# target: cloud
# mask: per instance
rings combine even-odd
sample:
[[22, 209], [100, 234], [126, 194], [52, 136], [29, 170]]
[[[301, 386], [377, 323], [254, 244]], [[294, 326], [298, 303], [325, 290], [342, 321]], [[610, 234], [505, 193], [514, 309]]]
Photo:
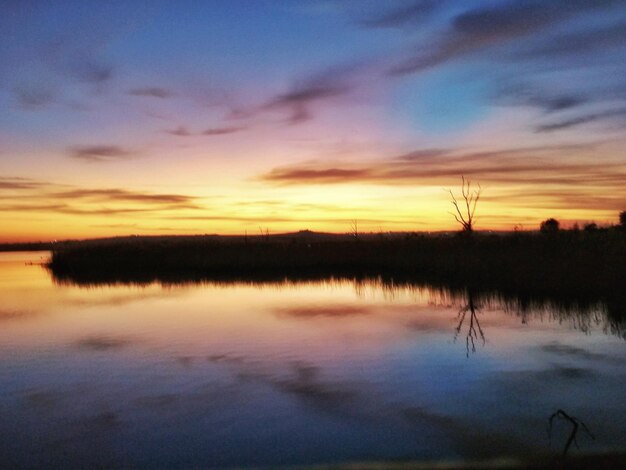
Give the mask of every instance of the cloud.
[[195, 135], [185, 127], [184, 126], [180, 126], [175, 129], [167, 130], [165, 132], [171, 135], [173, 135], [181, 137], [185, 137]]
[[345, 85], [326, 83], [301, 85], [284, 94], [279, 95], [272, 99], [263, 106], [263, 110], [277, 110], [286, 111], [288, 114], [287, 122], [292, 125], [299, 124], [312, 119], [312, 112], [311, 107], [316, 103], [336, 97], [347, 93], [348, 89]]
[[129, 95], [141, 97], [147, 97], [163, 99], [169, 98], [175, 96], [174, 92], [168, 89], [159, 87], [143, 87], [139, 88], [134, 88], [128, 91]]
[[[560, 190], [546, 190], [504, 191], [492, 196], [485, 194], [481, 198], [484, 202], [491, 201], [506, 201], [509, 207], [542, 208], [565, 209], [573, 207], [584, 208], [590, 210], [613, 210], [618, 211], [622, 209], [626, 191], [616, 187], [612, 195], [599, 195], [596, 185], [579, 184], [579, 186], [570, 188], [566, 191]], [[608, 181], [604, 184], [616, 184], [616, 181]], [[602, 184], [600, 181], [594, 184]], [[580, 182], [584, 181], [581, 177]]]
[[124, 160], [132, 157], [133, 153], [129, 150], [119, 146], [113, 145], [89, 145], [85, 146], [76, 146], [69, 149], [70, 156], [74, 158], [92, 162], [102, 162], [120, 160]]
[[18, 104], [22, 109], [31, 110], [37, 110], [45, 108], [54, 102], [56, 98], [55, 94], [50, 87], [42, 86], [37, 86], [32, 84], [30, 85], [19, 85], [14, 88], [14, 93]]
[[290, 125], [297, 125], [312, 119], [314, 108], [323, 103], [327, 103], [349, 94], [355, 88], [354, 76], [364, 68], [362, 64], [351, 63], [330, 68], [301, 81], [296, 82], [288, 91], [277, 95], [267, 101], [256, 110], [256, 112], [268, 112], [277, 111], [287, 114], [286, 123]]
[[360, 22], [361, 25], [367, 28], [394, 28], [418, 24], [422, 22], [445, 3], [445, 0], [417, 0], [398, 8], [370, 17], [370, 18]]
[[423, 160], [442, 156], [451, 154], [454, 151], [450, 149], [442, 149], [435, 148], [433, 149], [423, 149], [417, 150], [401, 155], [395, 159], [405, 161], [410, 161]]
[[209, 128], [197, 133], [191, 131], [183, 126], [177, 127], [179, 128], [165, 131], [169, 134], [181, 137], [200, 136], [217, 136], [230, 134], [238, 132], [243, 130], [246, 128], [243, 126], [229, 127], [225, 127]]
[[144, 207], [100, 207], [78, 208], [69, 204], [5, 204], [0, 206], [0, 212], [46, 212], [59, 213], [73, 215], [114, 215], [133, 214], [165, 211], [170, 210], [177, 210], [182, 208], [191, 209], [198, 209], [198, 207], [193, 205], [176, 205]]
[[[626, 164], [589, 159], [593, 149], [592, 145], [570, 146], [566, 145], [538, 147], [504, 149], [493, 151], [462, 152], [434, 152], [432, 158], [427, 157], [429, 151], [420, 151], [389, 158], [383, 158], [360, 163], [348, 163], [311, 161], [273, 169], [260, 176], [261, 180], [283, 185], [334, 184], [365, 183], [386, 185], [409, 184], [455, 184], [460, 176], [480, 178], [481, 182], [498, 183], [533, 183], [575, 184], [582, 179], [590, 184], [616, 185], [626, 177]], [[577, 157], [580, 161], [573, 162], [563, 157]]]
[[500, 88], [496, 93], [495, 99], [498, 104], [521, 106], [530, 106], [538, 108], [547, 113], [554, 113], [572, 109], [587, 104], [590, 100], [589, 94], [584, 92], [552, 92], [536, 90], [529, 86], [515, 85]]
[[276, 182], [291, 183], [299, 182], [304, 184], [309, 183], [339, 183], [358, 180], [368, 180], [375, 177], [370, 168], [358, 168], [354, 169], [344, 168], [319, 168], [303, 167], [293, 166], [295, 167], [279, 168], [273, 169], [262, 177], [263, 180]]
[[626, 42], [626, 23], [621, 22], [600, 28], [592, 29], [586, 28], [581, 31], [570, 32], [553, 35], [542, 39], [535, 44], [529, 45], [514, 53], [516, 58], [528, 58], [535, 59], [539, 58], [552, 59], [574, 54], [578, 55], [595, 50], [602, 51], [621, 46], [623, 47]]
[[590, 123], [607, 120], [613, 120], [618, 119], [620, 124], [626, 125], [626, 108], [620, 108], [601, 112], [586, 114], [581, 116], [565, 119], [551, 123], [538, 125], [534, 129], [536, 133], [546, 133], [569, 129], [571, 128]]
[[188, 204], [192, 202], [194, 198], [188, 196], [176, 194], [162, 194], [144, 193], [121, 189], [74, 189], [68, 191], [53, 193], [51, 197], [70, 200], [74, 200], [78, 198], [109, 202], [130, 202], [180, 204]]
[[45, 203], [39, 204], [34, 204], [0, 204], [0, 212], [64, 212], [68, 207], [64, 204]]
[[110, 80], [114, 75], [115, 67], [103, 57], [103, 47], [110, 38], [111, 32], [105, 32], [98, 27], [90, 28], [86, 25], [74, 25], [74, 29], [68, 28], [48, 38], [44, 46], [39, 53], [40, 58], [48, 67], [59, 75], [65, 76], [76, 81], [89, 84], [100, 85]]
[[240, 126], [238, 127], [227, 127], [209, 128], [204, 130], [201, 134], [207, 136], [213, 136], [229, 134], [235, 133], [240, 131], [245, 128]]
[[[196, 203], [196, 197], [180, 194], [146, 192], [116, 188], [83, 188], [21, 178], [0, 178], [0, 201], [4, 200], [9, 202], [0, 203], [0, 212], [45, 212], [75, 215], [109, 215], [154, 212], [183, 209], [201, 209]], [[19, 200], [15, 201], [15, 191], [19, 191]]]
[[591, 0], [578, 0], [574, 2], [566, 0], [554, 0], [549, 2], [526, 0], [517, 0], [504, 3], [482, 6], [462, 12], [453, 18], [449, 27], [429, 49], [419, 48], [417, 52], [390, 68], [388, 72], [392, 75], [403, 75], [413, 73], [465, 56], [494, 47], [500, 47], [513, 40], [524, 38], [543, 31], [580, 13], [607, 8], [613, 5], [620, 5], [617, 0], [598, 2]]
[[114, 69], [113, 65], [99, 61], [91, 57], [81, 55], [68, 60], [64, 65], [67, 74], [81, 82], [96, 84], [100, 84], [107, 81], [113, 77]]
[[43, 183], [30, 179], [26, 178], [16, 177], [0, 177], [0, 190], [32, 190], [41, 187]]

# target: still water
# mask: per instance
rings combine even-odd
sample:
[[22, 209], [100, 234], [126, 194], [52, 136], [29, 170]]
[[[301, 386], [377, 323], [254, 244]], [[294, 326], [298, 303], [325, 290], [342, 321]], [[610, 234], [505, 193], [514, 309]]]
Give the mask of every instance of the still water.
[[567, 311], [548, 305], [519, 306], [493, 298], [477, 298], [424, 287], [356, 281], [159, 285], [78, 286], [55, 283], [47, 271], [35, 264], [48, 256], [44, 253], [0, 253], [0, 460], [3, 466], [119, 467], [266, 466], [399, 459], [459, 459], [561, 452], [571, 428], [563, 421], [555, 422], [551, 441], [547, 433], [548, 417], [559, 408], [585, 422], [596, 439], [580, 433], [576, 452], [626, 450], [626, 341], [607, 319], [602, 305], [587, 307], [585, 311]]

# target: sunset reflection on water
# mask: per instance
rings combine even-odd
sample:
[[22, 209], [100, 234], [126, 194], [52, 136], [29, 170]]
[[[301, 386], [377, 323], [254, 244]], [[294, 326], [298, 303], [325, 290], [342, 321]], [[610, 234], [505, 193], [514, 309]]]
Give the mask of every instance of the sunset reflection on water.
[[568, 429], [554, 435], [551, 449], [545, 431], [548, 416], [560, 407], [584, 420], [597, 435], [596, 441], [581, 439], [582, 450], [624, 450], [620, 437], [626, 433], [625, 372], [626, 347], [623, 338], [610, 332], [601, 304], [584, 312], [562, 313], [540, 305], [523, 313], [495, 299], [477, 299], [477, 314], [486, 342], [476, 341], [474, 352], [466, 348], [467, 323], [459, 325], [458, 314], [467, 301], [463, 294], [416, 286], [391, 287], [376, 281], [331, 280], [318, 282], [117, 285], [85, 287], [54, 283], [45, 268], [25, 262], [39, 262], [46, 253], [0, 254], [0, 458], [9, 465], [30, 466], [68, 464], [72, 466], [219, 466], [301, 464], [364, 460], [461, 458], [558, 452]]

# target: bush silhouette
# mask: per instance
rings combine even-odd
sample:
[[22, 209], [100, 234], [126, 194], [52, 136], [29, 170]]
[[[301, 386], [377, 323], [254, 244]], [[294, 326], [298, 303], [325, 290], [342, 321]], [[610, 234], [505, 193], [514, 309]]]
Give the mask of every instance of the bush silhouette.
[[550, 218], [541, 222], [540, 227], [540, 231], [543, 233], [553, 233], [558, 232], [560, 227], [560, 223], [556, 219], [552, 218]]

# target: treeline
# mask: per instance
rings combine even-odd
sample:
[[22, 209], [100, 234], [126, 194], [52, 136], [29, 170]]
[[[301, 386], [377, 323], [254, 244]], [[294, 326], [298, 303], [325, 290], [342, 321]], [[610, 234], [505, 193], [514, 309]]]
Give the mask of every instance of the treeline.
[[54, 245], [52, 242], [31, 242], [27, 243], [10, 243], [0, 244], [0, 252], [8, 252], [31, 251], [47, 251], [52, 249]]

